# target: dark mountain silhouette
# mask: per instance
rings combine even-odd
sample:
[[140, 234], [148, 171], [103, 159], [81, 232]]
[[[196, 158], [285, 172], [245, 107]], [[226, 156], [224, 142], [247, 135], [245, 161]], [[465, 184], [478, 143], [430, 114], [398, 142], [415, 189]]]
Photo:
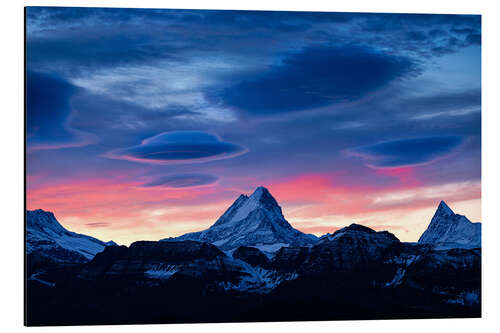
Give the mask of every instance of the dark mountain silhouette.
[[[254, 198], [240, 199], [215, 223], [212, 241], [224, 233], [228, 224], [238, 227], [226, 233], [234, 245], [237, 229], [244, 238], [250, 233], [241, 220], [262, 229], [265, 240], [257, 244], [265, 244], [272, 239], [282, 243], [290, 234], [289, 243], [273, 253], [246, 245], [238, 246], [230, 251], [221, 249], [212, 242], [179, 238], [156, 242], [148, 241], [135, 242], [128, 247], [115, 245], [105, 246], [90, 260], [57, 260], [48, 265], [40, 264], [27, 281], [27, 325], [115, 324], [306, 320], [475, 317], [481, 316], [481, 249], [461, 246], [453, 248], [441, 246], [443, 237], [447, 237], [458, 219], [444, 203], [440, 205], [425, 234], [424, 241], [417, 243], [404, 243], [388, 231], [376, 231], [358, 224], [352, 224], [313, 242], [295, 241], [295, 237], [302, 238], [283, 218], [279, 207], [267, 190], [260, 188]], [[453, 226], [443, 232], [434, 225], [443, 225], [443, 221]], [[242, 210], [246, 202], [257, 198], [250, 209]], [[280, 225], [281, 229], [269, 232], [268, 225]], [[213, 232], [201, 232], [196, 237], [208, 237]], [[50, 225], [56, 225], [49, 214]], [[258, 223], [258, 216], [262, 217], [263, 223]], [[241, 219], [234, 216], [247, 214]], [[28, 256], [28, 266], [33, 258]]]

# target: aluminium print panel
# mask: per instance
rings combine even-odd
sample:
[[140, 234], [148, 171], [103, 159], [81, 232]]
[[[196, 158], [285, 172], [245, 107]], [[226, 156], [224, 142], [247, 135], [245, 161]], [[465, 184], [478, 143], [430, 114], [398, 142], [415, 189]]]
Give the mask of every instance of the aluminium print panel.
[[26, 7], [26, 119], [25, 322], [26, 326], [387, 319], [481, 317], [481, 198], [481, 17], [477, 15], [400, 14], [319, 12]]

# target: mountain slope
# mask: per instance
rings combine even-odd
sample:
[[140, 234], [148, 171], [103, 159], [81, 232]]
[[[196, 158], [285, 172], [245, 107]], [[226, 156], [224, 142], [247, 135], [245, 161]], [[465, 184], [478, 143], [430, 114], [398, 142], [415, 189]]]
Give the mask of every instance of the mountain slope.
[[444, 201], [441, 201], [427, 229], [421, 236], [417, 243], [424, 244], [432, 244], [440, 248], [476, 248], [481, 247], [481, 223], [472, 223], [464, 215], [455, 214], [447, 205]]
[[303, 233], [293, 228], [286, 220], [283, 215], [280, 207], [274, 198], [266, 188], [262, 187], [258, 187], [251, 196], [241, 195], [238, 198], [220, 218], [209, 228], [203, 231], [186, 234], [176, 238], [163, 239], [164, 241], [175, 240], [194, 240], [208, 242], [213, 244], [224, 250], [229, 251], [233, 250], [240, 246], [254, 246], [266, 252], [273, 252], [279, 250], [282, 246], [297, 245], [309, 245], [314, 244], [317, 240], [316, 236]]
[[330, 272], [334, 271], [336, 273], [361, 271], [368, 272], [381, 270], [385, 259], [390, 258], [394, 249], [396, 251], [401, 242], [391, 233], [386, 231], [381, 231], [377, 232], [367, 227], [357, 224], [352, 224], [337, 231], [332, 235], [323, 237], [313, 246], [309, 248], [304, 248], [290, 247], [281, 249], [273, 259], [273, 263], [282, 269], [289, 269], [290, 267], [294, 270], [298, 269], [298, 274], [312, 274]]
[[291, 245], [280, 249], [272, 259], [257, 249], [250, 247], [239, 247], [230, 256], [212, 244], [189, 240], [161, 242], [139, 241], [127, 246], [109, 246], [89, 261], [80, 265], [61, 265], [60, 269], [50, 274], [34, 274], [27, 280], [28, 320], [31, 325], [157, 323], [252, 321], [360, 319], [475, 317], [481, 316], [481, 249], [440, 249], [424, 244], [400, 242], [394, 235], [386, 231], [376, 231], [360, 225], [353, 224], [321, 239], [311, 247]]
[[145, 241], [133, 242], [130, 247], [122, 246], [110, 247], [99, 253], [80, 271], [78, 277], [85, 280], [94, 281], [117, 278], [135, 283], [139, 281], [147, 281], [147, 285], [156, 285], [168, 283], [177, 283], [181, 281], [197, 281], [212, 291], [229, 292], [267, 293], [283, 282], [293, 279], [297, 275], [276, 272], [269, 267], [270, 263], [262, 252], [253, 248], [240, 248], [234, 252], [241, 254], [233, 257], [227, 255], [212, 244], [190, 240], [165, 242]]
[[39, 210], [27, 211], [26, 220], [26, 235], [27, 239], [26, 246], [26, 251], [28, 256], [42, 256], [56, 262], [74, 262], [72, 263], [86, 262], [93, 258], [97, 253], [102, 251], [107, 245], [116, 245], [113, 241], [106, 243], [90, 236], [69, 231], [59, 224], [53, 213], [38, 209]]

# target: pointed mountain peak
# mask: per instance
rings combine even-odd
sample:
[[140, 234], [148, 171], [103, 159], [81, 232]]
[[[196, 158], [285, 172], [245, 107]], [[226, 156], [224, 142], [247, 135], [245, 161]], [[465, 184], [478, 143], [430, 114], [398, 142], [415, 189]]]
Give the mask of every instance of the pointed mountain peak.
[[454, 214], [454, 213], [448, 205], [443, 201], [441, 201], [436, 212], [436, 213], [440, 212], [442, 214], [446, 215], [450, 215]]
[[271, 196], [271, 195], [268, 189], [262, 186], [258, 186], [260, 187], [257, 187], [251, 196], [253, 198], [259, 199], [260, 198], [267, 195]]
[[419, 243], [436, 244], [449, 244], [445, 246], [465, 247], [470, 246], [480, 246], [481, 238], [480, 224], [473, 224], [464, 215], [455, 214], [444, 201], [441, 201], [428, 227], [421, 236], [418, 241]]
[[241, 194], [237, 199], [212, 226], [205, 230], [198, 232], [187, 234], [176, 238], [176, 240], [184, 240], [188, 239], [199, 240], [212, 243], [222, 249], [227, 250], [234, 249], [240, 246], [264, 246], [269, 252], [272, 249], [278, 250], [280, 247], [292, 244], [297, 244], [308, 245], [313, 243], [318, 239], [312, 235], [307, 235], [293, 228], [284, 217], [282, 210], [277, 201], [265, 187], [259, 185], [250, 196]]
[[260, 186], [256, 188], [256, 189], [253, 193], [249, 198], [254, 201], [256, 202], [265, 203], [270, 203], [271, 205], [278, 206], [278, 204], [276, 200], [269, 191], [268, 189], [262, 186]]

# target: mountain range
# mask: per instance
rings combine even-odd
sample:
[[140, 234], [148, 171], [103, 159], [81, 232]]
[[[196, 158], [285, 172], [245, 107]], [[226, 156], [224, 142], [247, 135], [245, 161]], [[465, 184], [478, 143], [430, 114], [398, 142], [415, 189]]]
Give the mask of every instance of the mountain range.
[[37, 210], [27, 212], [27, 246], [29, 317], [32, 325], [63, 324], [65, 320], [73, 324], [236, 321], [401, 318], [467, 317], [480, 315], [481, 283], [481, 223], [472, 223], [465, 217], [454, 213], [445, 203], [441, 202], [428, 227], [417, 243], [404, 243], [389, 231], [377, 231], [355, 223], [319, 238], [297, 231], [285, 219], [277, 202], [266, 188], [260, 186], [249, 196], [241, 195], [213, 225], [205, 230], [159, 241], [137, 241], [126, 247], [68, 231], [59, 224], [52, 213]]
[[[331, 239], [331, 234], [324, 235], [319, 238], [311, 234], [305, 234], [298, 230], [293, 228], [283, 215], [282, 209], [266, 187], [259, 187], [249, 196], [241, 194], [235, 201], [211, 227], [205, 230], [185, 234], [178, 237], [166, 238], [159, 241], [177, 241], [190, 240], [210, 243], [222, 250], [231, 253], [241, 246], [248, 246], [257, 248], [266, 253], [274, 253], [283, 247], [294, 246], [311, 246], [326, 238]], [[117, 244], [112, 241], [105, 242], [89, 236], [68, 231], [57, 221], [53, 213], [39, 210], [27, 211], [27, 254], [34, 252], [45, 253], [55, 261], [82, 262], [90, 260], [107, 246]], [[476, 248], [481, 247], [481, 222], [472, 223], [465, 216], [454, 213], [445, 202], [441, 201], [428, 227], [418, 240], [419, 244], [428, 244], [440, 248]]]
[[241, 246], [250, 246], [258, 248], [265, 252], [275, 252], [284, 246], [297, 245], [302, 245], [306, 246], [314, 244], [318, 239], [315, 235], [309, 234], [305, 234], [298, 230], [293, 228], [284, 217], [281, 208], [275, 199], [265, 187], [259, 187], [249, 196], [241, 194], [237, 199], [211, 227], [205, 230], [199, 232], [189, 233], [179, 237], [164, 239], [162, 241], [196, 240], [211, 243], [223, 250], [231, 251]]

